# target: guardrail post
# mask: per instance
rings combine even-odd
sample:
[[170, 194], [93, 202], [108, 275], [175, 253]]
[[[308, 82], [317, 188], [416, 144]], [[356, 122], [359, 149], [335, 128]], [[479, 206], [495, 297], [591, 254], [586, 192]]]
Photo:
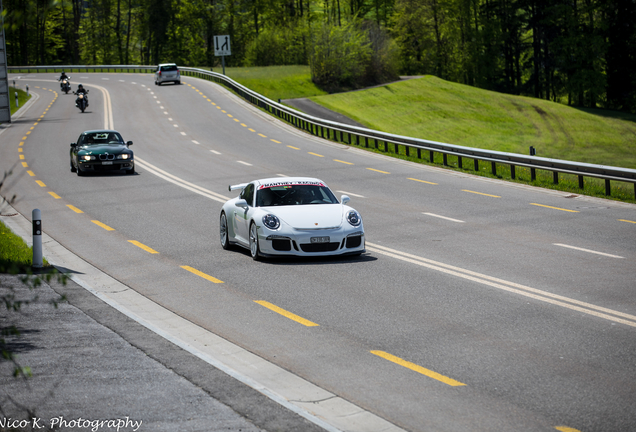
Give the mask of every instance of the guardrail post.
[[605, 194], [606, 196], [610, 196], [611, 194], [611, 188], [610, 181], [609, 179], [605, 179]]
[[474, 159], [474, 170], [478, 172], [479, 170], [479, 161], [478, 159]]
[[553, 174], [553, 182], [554, 184], [558, 184], [559, 180], [559, 173], [556, 171], [554, 171]]
[[462, 157], [460, 156], [458, 156], [458, 167], [459, 169], [463, 169], [463, 164]]
[[584, 188], [584, 177], [581, 175], [579, 175], [578, 178], [579, 188], [582, 189]]
[[33, 247], [32, 268], [43, 268], [42, 240], [42, 233], [41, 212], [39, 209], [35, 209], [32, 211], [33, 239]]
[[530, 168], [531, 176], [531, 181], [535, 181], [536, 179], [536, 169], [534, 168]]
[[369, 148], [369, 144], [368, 137], [365, 136], [365, 148]]
[[430, 163], [434, 163], [434, 151], [432, 150], [431, 149], [429, 157]]
[[420, 159], [421, 159], [421, 149], [419, 148], [417, 148], [417, 158]]
[[496, 162], [491, 162], [491, 167], [492, 175], [496, 176], [497, 174]]
[[447, 155], [446, 153], [443, 153], [443, 164], [444, 166], [448, 166]]
[[515, 166], [513, 165], [510, 166], [511, 172], [511, 179], [513, 179], [513, 181], [516, 177]]

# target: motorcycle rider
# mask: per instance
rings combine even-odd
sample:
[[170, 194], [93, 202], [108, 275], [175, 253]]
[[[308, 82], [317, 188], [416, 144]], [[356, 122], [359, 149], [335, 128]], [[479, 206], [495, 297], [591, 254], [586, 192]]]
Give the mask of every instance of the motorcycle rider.
[[69, 78], [66, 74], [65, 71], [62, 71], [60, 76], [58, 80], [60, 83], [61, 88], [63, 91], [63, 81], [65, 80], [69, 80]]
[[78, 97], [76, 100], [76, 107], [79, 107], [79, 99], [80, 101], [79, 95], [82, 94], [84, 95], [84, 98], [86, 102], [86, 106], [87, 108], [89, 104], [88, 103], [87, 93], [90, 91], [85, 89], [84, 88], [82, 84], [78, 84], [78, 88], [76, 92], [74, 92]]

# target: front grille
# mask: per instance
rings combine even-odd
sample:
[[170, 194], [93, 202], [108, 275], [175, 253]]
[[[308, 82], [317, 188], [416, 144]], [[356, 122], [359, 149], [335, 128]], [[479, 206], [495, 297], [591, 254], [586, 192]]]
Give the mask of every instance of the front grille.
[[107, 154], [100, 154], [99, 157], [100, 160], [113, 160], [115, 159], [115, 155]]
[[301, 249], [305, 252], [311, 253], [312, 252], [328, 252], [337, 250], [341, 244], [338, 242], [332, 242], [330, 243], [326, 243], [300, 244]]
[[288, 239], [273, 239], [272, 242], [272, 247], [274, 250], [281, 251], [290, 251], [291, 249], [291, 241]]
[[351, 236], [353, 237], [348, 237], [346, 240], [346, 248], [356, 248], [360, 246], [361, 244], [362, 236]]

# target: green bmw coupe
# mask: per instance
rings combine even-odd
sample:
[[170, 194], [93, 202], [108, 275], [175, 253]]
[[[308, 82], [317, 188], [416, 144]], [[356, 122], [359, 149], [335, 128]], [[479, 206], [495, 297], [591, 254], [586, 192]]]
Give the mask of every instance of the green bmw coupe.
[[70, 156], [70, 166], [71, 172], [76, 172], [79, 177], [87, 173], [119, 170], [123, 170], [128, 174], [134, 174], [135, 172], [133, 151], [128, 148], [134, 143], [131, 141], [125, 142], [119, 132], [112, 130], [90, 130], [82, 133], [79, 137], [76, 143], [71, 143]]

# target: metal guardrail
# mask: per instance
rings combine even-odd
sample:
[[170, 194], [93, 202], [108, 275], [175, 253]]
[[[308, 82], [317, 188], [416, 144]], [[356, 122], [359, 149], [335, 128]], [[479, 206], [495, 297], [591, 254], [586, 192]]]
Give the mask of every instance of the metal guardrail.
[[[443, 164], [448, 166], [448, 155], [456, 156], [458, 168], [462, 169], [464, 159], [472, 159], [474, 171], [479, 171], [480, 161], [490, 162], [492, 175], [497, 175], [497, 164], [509, 165], [512, 180], [516, 178], [516, 167], [530, 168], [531, 180], [536, 180], [536, 170], [552, 171], [554, 184], [559, 182], [559, 173], [578, 175], [579, 188], [584, 188], [584, 177], [591, 177], [605, 180], [605, 195], [611, 195], [611, 181], [628, 182], [634, 184], [634, 193], [636, 197], [636, 170], [632, 169], [591, 164], [473, 148], [386, 133], [380, 131], [343, 124], [311, 116], [269, 99], [243, 86], [224, 75], [211, 71], [196, 68], [180, 67], [182, 75], [191, 76], [216, 82], [227, 87], [246, 100], [267, 112], [280, 118], [296, 127], [316, 136], [347, 144], [363, 145], [367, 148], [371, 147], [396, 154], [416, 157], [422, 160], [422, 151], [428, 152], [429, 160], [433, 162], [435, 152], [443, 155]], [[9, 73], [58, 72], [62, 70], [69, 72], [79, 72], [83, 71], [153, 73], [157, 66], [127, 66], [123, 65], [85, 66], [68, 65], [70, 66], [54, 66], [8, 67]], [[404, 147], [404, 153], [401, 153], [400, 147]]]

